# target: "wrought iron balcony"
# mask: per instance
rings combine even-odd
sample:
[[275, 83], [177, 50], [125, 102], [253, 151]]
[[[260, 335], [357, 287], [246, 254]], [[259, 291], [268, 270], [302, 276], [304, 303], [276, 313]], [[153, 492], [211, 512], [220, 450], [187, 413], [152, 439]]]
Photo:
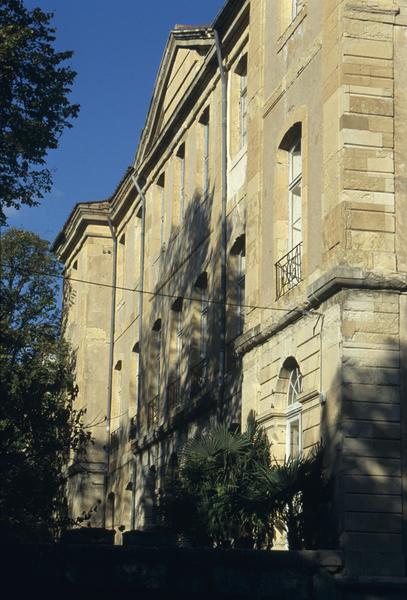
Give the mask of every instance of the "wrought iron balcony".
[[276, 263], [276, 278], [277, 300], [295, 287], [301, 282], [302, 254], [302, 248], [303, 244], [302, 241]]
[[192, 367], [190, 371], [191, 384], [190, 389], [190, 397], [195, 398], [201, 395], [205, 391], [207, 382], [207, 363], [205, 359]]
[[181, 396], [181, 383], [180, 379], [176, 379], [178, 380], [173, 381], [167, 385], [167, 400], [168, 412], [170, 416], [172, 416], [181, 409], [182, 405]]
[[147, 419], [148, 429], [158, 428], [159, 422], [159, 403], [160, 397], [158, 395], [148, 402], [147, 409]]
[[110, 450], [115, 453], [118, 449], [121, 441], [122, 435], [122, 427], [119, 427], [111, 433], [110, 440]]
[[137, 416], [134, 416], [130, 419], [129, 432], [128, 434], [129, 440], [133, 440], [137, 439], [138, 429]]

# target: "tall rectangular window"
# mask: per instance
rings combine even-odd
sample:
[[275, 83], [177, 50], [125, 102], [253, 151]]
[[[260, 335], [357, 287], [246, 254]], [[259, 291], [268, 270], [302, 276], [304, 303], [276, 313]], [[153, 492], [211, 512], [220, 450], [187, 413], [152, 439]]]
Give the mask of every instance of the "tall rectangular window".
[[153, 329], [154, 353], [154, 360], [155, 382], [156, 396], [160, 396], [161, 386], [161, 352], [162, 348], [161, 335], [161, 319], [157, 319], [154, 324]]
[[292, 20], [294, 20], [301, 10], [303, 6], [304, 0], [292, 0]]
[[302, 167], [301, 140], [299, 137], [293, 144], [289, 152], [288, 175], [289, 178], [288, 185], [288, 252], [302, 242]]
[[240, 148], [246, 147], [247, 141], [247, 113], [248, 105], [247, 82], [247, 56], [244, 56], [239, 66], [240, 84], [240, 100], [239, 104], [240, 120]]
[[207, 287], [201, 289], [201, 321], [200, 344], [200, 358], [204, 361], [207, 357], [208, 328], [208, 308]]
[[209, 113], [209, 107], [203, 113], [200, 119], [200, 123], [202, 127], [203, 135], [203, 152], [202, 161], [203, 189], [203, 193], [206, 198], [209, 191], [209, 156], [210, 150]]
[[237, 290], [238, 316], [239, 323], [238, 325], [239, 329], [239, 333], [242, 333], [244, 329], [245, 309], [245, 284], [246, 262], [245, 250], [243, 248], [238, 256], [238, 267]]
[[164, 243], [165, 223], [165, 175], [164, 173], [160, 175], [157, 184], [159, 191], [160, 213], [160, 250]]
[[175, 379], [178, 380], [181, 378], [181, 373], [182, 363], [184, 348], [184, 339], [183, 316], [182, 310], [183, 306], [183, 299], [180, 297], [175, 300], [172, 306], [172, 311], [174, 311], [175, 323], [176, 344], [175, 351]]
[[245, 233], [237, 237], [231, 249], [231, 259], [233, 256], [234, 269], [236, 276], [236, 314], [237, 325], [236, 330], [236, 335], [240, 335], [243, 331], [244, 327], [245, 311], [245, 286], [246, 266]]
[[179, 148], [177, 153], [179, 170], [179, 213], [180, 221], [182, 222], [185, 212], [185, 144], [183, 143]]
[[286, 458], [291, 458], [293, 459], [297, 457], [301, 454], [301, 415], [297, 415], [293, 417], [288, 419], [287, 423], [286, 446]]
[[180, 310], [177, 314], [177, 336], [176, 355], [177, 353], [176, 360], [176, 371], [177, 379], [180, 379], [181, 375], [181, 370], [183, 353], [184, 341], [184, 335], [183, 324], [182, 311]]
[[126, 236], [124, 232], [119, 238], [119, 241], [117, 255], [117, 288], [116, 299], [119, 303], [123, 298], [123, 289], [125, 286], [126, 259]]

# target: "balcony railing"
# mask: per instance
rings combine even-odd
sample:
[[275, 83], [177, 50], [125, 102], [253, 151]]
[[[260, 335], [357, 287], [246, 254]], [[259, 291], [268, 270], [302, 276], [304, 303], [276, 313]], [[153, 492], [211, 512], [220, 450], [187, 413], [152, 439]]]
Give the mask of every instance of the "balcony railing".
[[110, 448], [111, 452], [116, 452], [118, 449], [121, 441], [122, 435], [122, 427], [119, 427], [111, 433], [110, 440]]
[[167, 400], [168, 412], [171, 417], [173, 415], [180, 410], [182, 406], [181, 395], [181, 382], [179, 378], [167, 385]]
[[158, 428], [159, 422], [159, 395], [158, 395], [148, 402], [147, 420], [148, 429]]
[[277, 300], [295, 287], [301, 282], [302, 252], [303, 243], [301, 242], [296, 246], [276, 263], [276, 278]]
[[137, 416], [134, 416], [130, 419], [129, 432], [128, 434], [129, 440], [133, 440], [137, 439], [138, 429]]
[[195, 398], [199, 396], [203, 393], [206, 388], [207, 380], [207, 363], [205, 359], [199, 363], [193, 366], [190, 371], [190, 379], [191, 383], [190, 392], [190, 397]]

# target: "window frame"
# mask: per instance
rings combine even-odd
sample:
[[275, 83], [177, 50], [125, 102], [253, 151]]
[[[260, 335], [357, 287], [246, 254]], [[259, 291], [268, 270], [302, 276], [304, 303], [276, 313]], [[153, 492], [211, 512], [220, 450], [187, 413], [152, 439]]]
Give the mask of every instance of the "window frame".
[[[298, 244], [303, 242], [302, 217], [302, 203], [303, 199], [302, 190], [303, 169], [302, 160], [302, 140], [300, 136], [293, 143], [288, 151], [288, 239], [287, 243], [289, 252], [295, 248]], [[300, 170], [296, 175], [295, 168], [295, 152], [299, 148]], [[299, 198], [300, 214], [295, 220], [295, 208], [294, 204], [297, 198]], [[299, 197], [295, 194], [295, 190], [299, 185], [300, 191]], [[298, 235], [300, 239], [296, 240], [296, 235]]]
[[203, 133], [202, 144], [203, 144], [202, 149], [202, 189], [204, 198], [208, 197], [209, 189], [209, 173], [210, 151], [210, 110], [208, 105], [202, 113], [199, 122], [202, 128]]
[[179, 163], [179, 183], [180, 187], [179, 192], [179, 217], [181, 223], [184, 220], [185, 214], [185, 177], [186, 173], [185, 168], [185, 141], [179, 147], [176, 155], [178, 159]]
[[247, 54], [241, 59], [238, 73], [240, 81], [239, 100], [239, 150], [247, 146], [247, 137], [248, 131], [247, 127], [248, 115], [248, 77]]
[[[302, 452], [302, 406], [300, 403], [296, 403], [291, 410], [287, 411], [286, 422], [286, 446], [285, 453], [286, 459], [294, 459], [300, 456]], [[291, 454], [292, 442], [292, 426], [294, 423], [298, 423], [298, 454]]]

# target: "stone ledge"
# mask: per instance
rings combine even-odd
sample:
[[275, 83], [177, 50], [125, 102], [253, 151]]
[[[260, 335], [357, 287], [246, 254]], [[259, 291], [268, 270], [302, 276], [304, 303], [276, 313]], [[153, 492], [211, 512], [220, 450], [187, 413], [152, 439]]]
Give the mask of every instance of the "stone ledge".
[[344, 266], [337, 266], [319, 278], [308, 287], [305, 299], [295, 307], [287, 308], [287, 314], [262, 330], [259, 324], [235, 340], [233, 347], [236, 356], [241, 357], [254, 348], [262, 344], [289, 325], [297, 321], [303, 316], [319, 307], [323, 302], [343, 289], [365, 290], [407, 292], [407, 275], [395, 273], [384, 275], [378, 273], [365, 271], [359, 268]]

